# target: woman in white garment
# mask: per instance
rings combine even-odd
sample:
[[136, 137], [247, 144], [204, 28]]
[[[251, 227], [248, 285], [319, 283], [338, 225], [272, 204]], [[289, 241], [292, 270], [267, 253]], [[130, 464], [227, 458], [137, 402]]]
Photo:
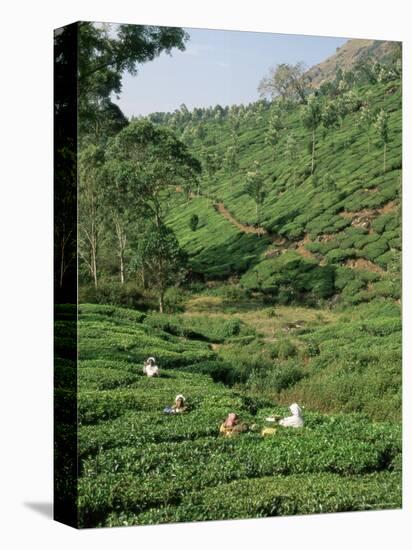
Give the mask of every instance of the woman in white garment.
[[297, 403], [294, 403], [289, 407], [292, 415], [284, 418], [279, 421], [279, 425], [286, 427], [291, 427], [296, 428], [303, 427], [304, 421], [302, 415], [302, 411]]
[[149, 357], [145, 362], [143, 368], [143, 373], [147, 375], [148, 377], [152, 377], [159, 376], [159, 368], [156, 364], [155, 358], [153, 357]]

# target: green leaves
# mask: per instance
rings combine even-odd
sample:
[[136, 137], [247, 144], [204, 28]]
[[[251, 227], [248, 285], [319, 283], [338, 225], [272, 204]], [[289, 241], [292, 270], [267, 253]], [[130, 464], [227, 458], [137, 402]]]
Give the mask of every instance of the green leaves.
[[264, 180], [263, 176], [260, 170], [260, 165], [258, 161], [254, 161], [253, 166], [251, 170], [247, 172], [246, 177], [246, 183], [244, 188], [244, 192], [248, 195], [254, 200], [256, 207], [256, 220], [259, 224], [259, 208], [263, 203], [267, 195], [267, 191]]
[[321, 122], [322, 118], [322, 102], [321, 98], [314, 93], [312, 93], [307, 100], [307, 104], [302, 107], [301, 116], [302, 122], [305, 127], [309, 130], [315, 130]]
[[384, 144], [388, 143], [389, 137], [389, 125], [388, 127], [389, 116], [383, 108], [378, 114], [374, 123], [374, 127], [379, 137], [381, 143]]

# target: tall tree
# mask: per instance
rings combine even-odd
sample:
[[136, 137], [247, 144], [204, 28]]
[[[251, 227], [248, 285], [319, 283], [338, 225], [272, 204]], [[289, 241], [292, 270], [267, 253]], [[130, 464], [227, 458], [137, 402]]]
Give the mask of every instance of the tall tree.
[[106, 160], [102, 170], [101, 185], [101, 192], [102, 200], [101, 204], [103, 212], [104, 224], [109, 229], [113, 236], [114, 245], [118, 261], [120, 282], [123, 284], [126, 278], [126, 249], [128, 242], [128, 236], [132, 230], [136, 233], [136, 226], [141, 217], [141, 213], [136, 204], [131, 201], [131, 194], [130, 185], [133, 180], [134, 173], [130, 166], [125, 166], [113, 159]]
[[283, 127], [282, 114], [281, 110], [275, 103], [275, 107], [271, 109], [271, 114], [270, 112], [268, 127], [265, 139], [266, 143], [274, 147], [276, 146], [278, 142], [280, 137], [280, 133]]
[[305, 104], [307, 100], [307, 89], [310, 82], [310, 78], [307, 74], [306, 68], [303, 62], [299, 62], [294, 65], [285, 63], [279, 64], [274, 68], [270, 69], [269, 74], [260, 81], [258, 88], [259, 93], [263, 97], [268, 96], [274, 99], [280, 95], [283, 99], [297, 101]]
[[[71, 279], [75, 276], [76, 240], [75, 216], [68, 216], [66, 212], [75, 212], [77, 199], [76, 186], [76, 150], [79, 137], [81, 142], [86, 135], [101, 135], [101, 124], [110, 119], [114, 132], [126, 122], [119, 109], [112, 101], [112, 95], [121, 93], [122, 76], [126, 70], [134, 75], [139, 64], [152, 60], [163, 52], [170, 53], [173, 47], [183, 50], [188, 34], [179, 28], [127, 25], [99, 24], [83, 22], [72, 24], [55, 32], [54, 47], [55, 103], [54, 101], [55, 127], [55, 257], [56, 271], [59, 275], [56, 279], [56, 288], [62, 295], [62, 299], [67, 300], [64, 296], [64, 279], [69, 270]], [[76, 88], [76, 76], [78, 81]]]
[[114, 178], [118, 175], [126, 180], [126, 199], [128, 203], [140, 208], [145, 215], [150, 217], [156, 224], [160, 224], [169, 206], [170, 193], [178, 186], [190, 191], [195, 184], [201, 170], [200, 162], [190, 154], [187, 148], [169, 129], [155, 125], [147, 120], [142, 120], [131, 123], [118, 134], [111, 142], [107, 151], [107, 159], [114, 163]]
[[386, 172], [386, 163], [387, 147], [389, 140], [389, 130], [388, 123], [389, 117], [383, 108], [377, 116], [374, 126], [378, 134], [380, 142], [383, 146], [383, 172]]
[[103, 149], [92, 144], [90, 144], [83, 148], [79, 157], [79, 182], [78, 205], [78, 246], [80, 258], [86, 265], [96, 289], [98, 285], [98, 269], [97, 260], [99, 240], [100, 220], [100, 204], [99, 181], [104, 159]]
[[172, 230], [164, 225], [149, 224], [145, 232], [140, 238], [137, 250], [131, 264], [131, 269], [136, 271], [143, 270], [147, 274], [150, 285], [157, 290], [159, 303], [159, 312], [164, 313], [164, 299], [167, 288], [177, 284], [183, 279], [187, 262], [187, 255], [180, 247], [176, 237]]
[[225, 115], [225, 111], [220, 105], [216, 105], [214, 109], [214, 120], [216, 121], [218, 130], [218, 136], [217, 136], [219, 143], [221, 140], [221, 128]]
[[321, 122], [322, 110], [321, 101], [319, 97], [315, 94], [311, 94], [308, 99], [307, 104], [303, 107], [302, 114], [302, 121], [305, 128], [311, 131], [312, 140], [311, 165], [311, 175], [314, 171], [315, 154], [316, 140], [316, 131], [318, 127]]
[[359, 129], [365, 133], [367, 137], [368, 153], [370, 152], [370, 132], [372, 125], [374, 121], [374, 117], [372, 111], [368, 105], [365, 105], [361, 107], [358, 119], [357, 120], [357, 125]]
[[244, 190], [247, 195], [254, 200], [255, 204], [256, 212], [256, 221], [258, 225], [260, 222], [260, 208], [264, 201], [266, 197], [267, 193], [263, 176], [260, 170], [260, 165], [258, 161], [254, 161], [253, 169], [247, 172], [246, 180], [246, 184]]
[[296, 187], [296, 163], [298, 159], [298, 149], [297, 142], [293, 134], [291, 132], [287, 137], [285, 147], [285, 152], [286, 156], [292, 165], [293, 183], [294, 187]]
[[152, 60], [163, 52], [170, 53], [173, 48], [184, 50], [188, 34], [181, 28], [123, 24], [99, 24], [88, 22], [80, 22], [79, 27], [78, 75], [78, 96], [80, 131], [88, 131], [89, 125], [93, 123], [95, 118], [104, 107], [104, 103], [111, 103], [111, 96], [120, 94], [122, 87], [122, 77], [125, 72], [135, 75], [139, 65]]
[[323, 127], [327, 130], [331, 131], [332, 135], [332, 146], [334, 146], [334, 130], [339, 127], [340, 123], [340, 112], [337, 103], [337, 101], [333, 99], [330, 99], [325, 102], [321, 116], [322, 122]]
[[205, 171], [209, 179], [212, 180], [215, 174], [220, 167], [220, 160], [218, 154], [214, 152], [204, 149], [202, 152], [202, 164]]
[[125, 275], [124, 254], [129, 237], [128, 228], [134, 232], [148, 221], [159, 227], [164, 223], [164, 219], [169, 207], [171, 194], [179, 186], [189, 194], [195, 184], [201, 170], [200, 163], [188, 152], [187, 148], [169, 129], [155, 125], [147, 120], [139, 120], [131, 123], [111, 140], [106, 153], [105, 174], [104, 183], [105, 187], [106, 207], [113, 222], [117, 241], [121, 282], [124, 282]]
[[229, 173], [239, 167], [238, 152], [237, 147], [233, 145], [234, 146], [229, 146], [226, 150], [224, 157], [224, 164], [227, 172], [229, 172]]
[[233, 105], [229, 110], [229, 115], [228, 120], [232, 138], [234, 143], [236, 144], [237, 142], [240, 125], [240, 116], [238, 110], [235, 110]]

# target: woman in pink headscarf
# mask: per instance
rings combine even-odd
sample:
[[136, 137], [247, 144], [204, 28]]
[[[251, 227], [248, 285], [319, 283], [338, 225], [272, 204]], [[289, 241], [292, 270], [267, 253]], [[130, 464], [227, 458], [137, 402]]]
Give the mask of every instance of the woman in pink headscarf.
[[225, 421], [220, 426], [219, 432], [225, 436], [229, 436], [247, 431], [249, 426], [243, 422], [239, 422], [239, 419], [236, 413], [229, 413]]

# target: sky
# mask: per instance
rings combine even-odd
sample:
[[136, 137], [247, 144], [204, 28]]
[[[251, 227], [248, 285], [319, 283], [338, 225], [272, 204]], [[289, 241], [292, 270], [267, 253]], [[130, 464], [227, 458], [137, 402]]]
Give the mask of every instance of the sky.
[[154, 60], [140, 66], [136, 76], [124, 74], [122, 92], [116, 102], [127, 117], [145, 115], [154, 112], [172, 112], [184, 103], [189, 109], [219, 104], [223, 106], [242, 103], [246, 104], [259, 98], [257, 88], [261, 78], [267, 74], [270, 68], [280, 63], [295, 63], [301, 60], [309, 67], [322, 61], [334, 53], [348, 39], [340, 38], [221, 30], [185, 29], [191, 35], [184, 52], [174, 49], [171, 56], [162, 54]]

